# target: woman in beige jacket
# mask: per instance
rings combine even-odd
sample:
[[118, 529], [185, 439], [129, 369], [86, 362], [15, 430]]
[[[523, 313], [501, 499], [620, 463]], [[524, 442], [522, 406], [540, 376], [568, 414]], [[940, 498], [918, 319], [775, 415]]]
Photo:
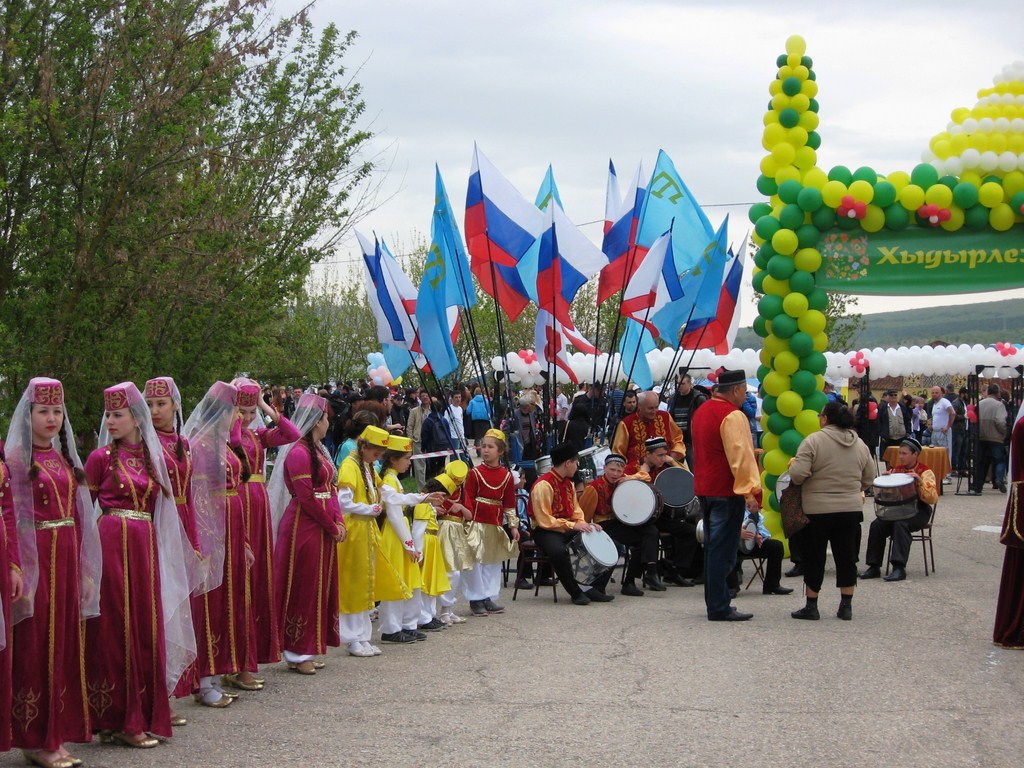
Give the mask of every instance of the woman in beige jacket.
[[846, 406], [837, 402], [829, 402], [820, 415], [822, 429], [810, 435], [802, 442], [789, 470], [793, 483], [802, 487], [802, 507], [810, 522], [799, 534], [806, 590], [806, 606], [790, 614], [796, 619], [819, 620], [817, 600], [824, 577], [826, 547], [830, 545], [836, 567], [836, 585], [840, 589], [841, 599], [837, 615], [842, 620], [852, 619], [852, 600], [857, 578], [856, 567], [860, 548], [864, 498], [863, 491], [871, 486], [876, 474], [870, 451], [854, 430], [854, 417]]

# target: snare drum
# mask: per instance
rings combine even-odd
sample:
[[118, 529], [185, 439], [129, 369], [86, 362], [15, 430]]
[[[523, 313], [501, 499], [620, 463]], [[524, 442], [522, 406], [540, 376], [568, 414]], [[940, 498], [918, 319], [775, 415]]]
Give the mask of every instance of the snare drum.
[[536, 459], [535, 464], [537, 475], [540, 476], [545, 474], [551, 471], [553, 465], [550, 455], [542, 456]]
[[582, 473], [590, 472], [589, 477], [591, 480], [597, 477], [596, 469], [596, 465], [594, 456], [597, 450], [594, 446], [585, 449], [578, 454], [578, 470]]
[[594, 457], [595, 468], [597, 477], [603, 476], [604, 472], [604, 465], [605, 459], [612, 451], [606, 446], [595, 450]]
[[628, 479], [620, 482], [613, 493], [611, 501], [612, 510], [615, 517], [624, 524], [635, 526], [642, 525], [659, 516], [663, 504], [660, 493], [653, 485], [641, 480]]
[[896, 473], [889, 475], [884, 475], [876, 478], [873, 484], [874, 507], [876, 516], [882, 520], [893, 521], [906, 520], [915, 516], [919, 511], [916, 487], [916, 480], [912, 475], [904, 473]]
[[566, 543], [575, 579], [579, 584], [588, 585], [592, 584], [602, 575], [613, 568], [618, 561], [619, 553], [611, 537], [603, 531], [592, 531], [578, 534]]
[[661, 496], [666, 509], [666, 514], [670, 514], [673, 518], [686, 516], [683, 510], [695, 499], [693, 475], [686, 469], [681, 467], [668, 467], [659, 473], [654, 484]]

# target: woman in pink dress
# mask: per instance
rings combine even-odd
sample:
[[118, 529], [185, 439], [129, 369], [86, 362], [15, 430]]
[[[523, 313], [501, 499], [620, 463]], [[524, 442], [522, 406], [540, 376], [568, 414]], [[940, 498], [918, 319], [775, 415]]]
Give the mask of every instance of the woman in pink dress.
[[[232, 382], [237, 388], [239, 420], [232, 429], [231, 446], [243, 463], [243, 482], [239, 491], [245, 513], [248, 542], [255, 558], [250, 574], [251, 607], [255, 626], [255, 659], [248, 659], [241, 673], [224, 678], [226, 683], [242, 690], [260, 690], [264, 681], [249, 670], [256, 664], [280, 661], [280, 632], [274, 596], [273, 569], [273, 538], [269, 502], [264, 476], [266, 449], [291, 444], [301, 437], [291, 422], [279, 414], [261, 398], [259, 385], [249, 379], [237, 379]], [[274, 424], [266, 428], [258, 415], [260, 411]]]
[[101, 447], [91, 453], [84, 467], [91, 493], [101, 513], [99, 531], [104, 555], [99, 617], [86, 622], [85, 634], [89, 703], [93, 729], [99, 731], [102, 740], [138, 748], [153, 748], [160, 742], [148, 734], [171, 737], [169, 693], [195, 656], [196, 643], [188, 597], [200, 579], [198, 564], [176, 509], [160, 443], [144, 399], [135, 384], [126, 382], [104, 390], [105, 414], [100, 436]]
[[[237, 389], [231, 384], [216, 382], [190, 415], [183, 430], [191, 446], [194, 465], [192, 489], [198, 524], [197, 528], [206, 568], [208, 591], [192, 599], [197, 641], [196, 671], [199, 677], [198, 690], [194, 695], [196, 702], [206, 707], [223, 708], [229, 706], [237, 694], [227, 694], [221, 687], [220, 676], [234, 675], [246, 669], [255, 672], [255, 633], [248, 586], [249, 572], [253, 557], [247, 538], [244, 509], [239, 491], [243, 474], [242, 462], [228, 444], [231, 427], [236, 417]], [[251, 667], [246, 667], [247, 659], [253, 659]]]
[[293, 416], [295, 426], [302, 436], [297, 442], [280, 450], [268, 489], [276, 539], [274, 563], [275, 568], [278, 614], [281, 620], [283, 651], [289, 669], [305, 675], [314, 674], [323, 664], [314, 658], [325, 654], [328, 646], [339, 646], [337, 543], [344, 540], [347, 532], [334, 484], [334, 465], [322, 441], [330, 425], [327, 400], [316, 395], [303, 394]]
[[52, 379], [32, 378], [12, 418], [6, 446], [9, 473], [9, 491], [4, 487], [4, 497], [12, 496], [18, 527], [23, 597], [11, 605], [11, 656], [17, 659], [9, 689], [13, 698], [11, 723], [13, 746], [21, 748], [31, 764], [64, 768], [82, 763], [64, 748], [64, 742], [89, 742], [91, 738], [81, 635], [82, 620], [98, 615], [98, 586], [100, 581], [101, 557], [95, 519], [75, 445], [74, 434], [64, 412], [64, 391], [60, 382]]
[[0, 752], [6, 752], [11, 748], [12, 740], [11, 722], [12, 658], [10, 650], [11, 642], [11, 620], [10, 611], [11, 603], [20, 599], [23, 592], [23, 583], [12, 492], [2, 444], [0, 442]]

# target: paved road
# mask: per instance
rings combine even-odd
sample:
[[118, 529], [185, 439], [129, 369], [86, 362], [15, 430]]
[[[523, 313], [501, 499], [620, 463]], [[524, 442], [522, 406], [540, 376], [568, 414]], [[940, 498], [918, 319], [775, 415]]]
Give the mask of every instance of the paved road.
[[[720, 766], [730, 764], [797, 766], [1017, 766], [1024, 751], [1024, 653], [997, 649], [990, 640], [1002, 550], [995, 533], [974, 527], [1000, 525], [1005, 496], [988, 490], [982, 499], [946, 496], [940, 502], [936, 534], [937, 573], [925, 578], [919, 549], [913, 553], [906, 583], [865, 582], [858, 591], [850, 624], [833, 617], [839, 594], [826, 578], [820, 623], [792, 621], [788, 612], [802, 605], [801, 596], [762, 596], [755, 586], [736, 601], [756, 617], [746, 624], [707, 623], [699, 587], [577, 608], [563, 598], [554, 606], [548, 590], [519, 597], [504, 615], [471, 620], [414, 646], [386, 647], [383, 657], [359, 660], [332, 650], [327, 667], [314, 677], [300, 677], [279, 667], [266, 669], [267, 687], [223, 711], [178, 703], [191, 722], [168, 744], [147, 752], [97, 745], [78, 748], [78, 754], [94, 766], [242, 765], [535, 766]], [[0, 766], [20, 765], [20, 756], [6, 755]]]

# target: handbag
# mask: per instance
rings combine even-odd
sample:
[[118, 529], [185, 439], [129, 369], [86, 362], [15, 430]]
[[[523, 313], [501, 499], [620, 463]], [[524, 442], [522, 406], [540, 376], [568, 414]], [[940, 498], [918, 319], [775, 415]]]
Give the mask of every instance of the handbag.
[[801, 486], [791, 482], [787, 487], [782, 490], [779, 502], [780, 512], [784, 534], [787, 538], [791, 538], [808, 524], [809, 520], [802, 508], [802, 493]]

